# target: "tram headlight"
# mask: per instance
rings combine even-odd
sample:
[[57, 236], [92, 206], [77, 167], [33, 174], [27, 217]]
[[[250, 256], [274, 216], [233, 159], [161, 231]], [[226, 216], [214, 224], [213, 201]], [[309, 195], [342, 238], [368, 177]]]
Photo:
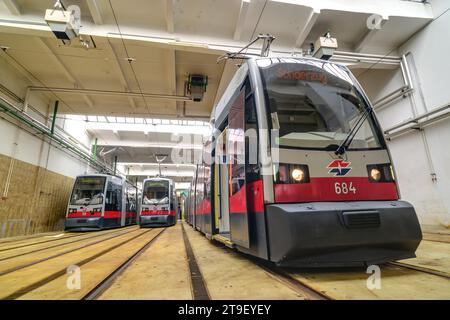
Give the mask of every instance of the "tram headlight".
[[310, 182], [309, 174], [309, 170], [307, 165], [292, 164], [280, 164], [275, 168], [278, 169], [274, 171], [275, 175], [275, 183], [282, 184], [287, 184], [306, 183]]
[[383, 164], [379, 164], [369, 165], [367, 166], [369, 181], [372, 182], [393, 182], [395, 181], [392, 167], [390, 163], [387, 163]]
[[370, 176], [372, 180], [377, 182], [380, 181], [381, 177], [381, 172], [380, 170], [376, 168], [372, 168], [370, 172]]
[[295, 168], [297, 169], [292, 170], [292, 171], [291, 175], [295, 182], [300, 182], [304, 179], [305, 175], [304, 171], [301, 169]]

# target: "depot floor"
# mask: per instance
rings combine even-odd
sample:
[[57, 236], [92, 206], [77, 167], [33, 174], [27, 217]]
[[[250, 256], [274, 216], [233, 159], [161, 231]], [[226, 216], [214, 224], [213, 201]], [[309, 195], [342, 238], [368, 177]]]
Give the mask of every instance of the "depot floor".
[[368, 289], [367, 280], [372, 275], [361, 269], [308, 270], [281, 269], [259, 260], [248, 257], [218, 243], [209, 240], [183, 222], [178, 222], [176, 226], [169, 228], [141, 229], [136, 226], [120, 229], [86, 233], [53, 233], [0, 241], [0, 299], [7, 299], [262, 299], [427, 299], [450, 299], [450, 233], [426, 233], [417, 253], [417, 258], [381, 266], [381, 280], [378, 287]]

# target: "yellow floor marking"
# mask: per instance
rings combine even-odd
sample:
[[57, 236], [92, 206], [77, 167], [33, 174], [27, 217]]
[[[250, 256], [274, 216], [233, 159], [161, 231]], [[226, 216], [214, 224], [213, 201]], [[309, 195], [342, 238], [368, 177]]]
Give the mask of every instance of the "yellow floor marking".
[[51, 248], [33, 253], [28, 254], [5, 260], [0, 262], [0, 273], [1, 273], [16, 267], [39, 261], [46, 258], [62, 253], [79, 248], [81, 248], [87, 245], [95, 243], [111, 237], [115, 235], [125, 234], [133, 231], [130, 230], [116, 230], [116, 232], [112, 232], [100, 234], [96, 233], [96, 237], [83, 238], [81, 241], [74, 243], [69, 243], [59, 246], [55, 248]]
[[299, 299], [303, 299], [306, 297], [297, 293], [279, 281], [262, 269], [243, 256], [227, 248], [222, 248], [218, 247], [208, 240], [200, 233], [193, 230], [189, 225], [185, 224], [185, 229], [201, 272], [205, 280], [211, 299], [224, 299], [229, 300], [245, 299], [256, 299], [260, 300], [275, 299], [286, 300]]
[[[22, 299], [35, 300], [33, 299], [45, 300], [49, 299], [54, 300], [79, 300], [87, 294], [131, 256], [138, 251], [149, 241], [158, 235], [163, 229], [147, 230], [143, 232], [150, 231], [144, 235], [128, 242], [122, 246], [86, 264], [81, 267], [81, 286], [79, 290], [68, 289], [67, 284], [68, 274], [55, 279], [47, 284], [38, 288], [19, 298]], [[134, 291], [128, 291], [129, 299], [133, 299]], [[139, 275], [134, 276], [139, 277]]]
[[181, 228], [181, 223], [177, 223], [174, 227], [168, 228], [153, 245], [149, 248], [137, 259], [133, 263], [128, 269], [115, 280], [111, 287], [99, 297], [103, 300], [123, 299], [156, 300], [171, 300], [169, 299], [183, 300], [192, 299], [189, 272]]
[[143, 233], [147, 230], [139, 230], [135, 232], [130, 232], [116, 238], [110, 239], [90, 247], [75, 251], [71, 253], [28, 267], [0, 277], [0, 299], [4, 298], [40, 281], [44, 280], [48, 277], [56, 273], [89, 257], [94, 256], [100, 252], [117, 244], [127, 241], [140, 233]]

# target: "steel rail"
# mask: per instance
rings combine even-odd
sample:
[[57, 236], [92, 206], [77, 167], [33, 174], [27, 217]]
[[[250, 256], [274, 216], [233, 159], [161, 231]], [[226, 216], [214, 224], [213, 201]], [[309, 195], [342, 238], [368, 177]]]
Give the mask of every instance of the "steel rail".
[[448, 279], [450, 279], [450, 274], [446, 272], [431, 269], [424, 267], [412, 265], [407, 263], [397, 262], [389, 262], [388, 265], [400, 267], [413, 270], [424, 273], [441, 277]]
[[324, 293], [317, 290], [290, 275], [290, 274], [276, 266], [270, 262], [261, 260], [257, 258], [253, 257], [248, 257], [252, 262], [268, 273], [273, 277], [296, 292], [307, 298], [307, 300], [333, 300], [333, 298]]
[[[1, 258], [0, 257], [0, 262], [3, 261], [11, 259], [30, 254], [58, 247], [63, 247], [61, 246], [69, 245], [86, 240], [88, 240], [99, 237], [114, 234], [119, 234], [125, 232], [123, 229], [117, 229], [110, 232], [104, 233], [100, 232], [96, 232], [96, 233], [89, 236], [65, 243], [62, 243], [42, 248], [22, 253], [12, 256]], [[67, 239], [74, 238], [85, 235], [90, 235], [88, 234], [84, 233], [77, 236], [68, 237], [57, 239], [58, 240], [62, 240]], [[39, 244], [44, 243], [46, 242], [42, 242], [40, 243], [36, 243]], [[31, 243], [30, 246], [32, 245]]]
[[[29, 267], [49, 260], [54, 259], [67, 254], [86, 248], [102, 242], [106, 241], [125, 235], [129, 233], [128, 231], [124, 231], [124, 232], [117, 234], [113, 234], [112, 236], [96, 241], [92, 243], [88, 244], [72, 249], [44, 258], [28, 263], [14, 267], [11, 268], [4, 271], [0, 272], [0, 276], [3, 276], [10, 273]], [[138, 229], [138, 230], [132, 231], [130, 232], [135, 232], [140, 230]]]
[[123, 273], [134, 261], [146, 251], [167, 228], [163, 228], [156, 236], [151, 239], [142, 247], [135, 253], [131, 256], [116, 269], [97, 285], [97, 286], [84, 296], [81, 300], [94, 300], [101, 296], [101, 294], [108, 290], [117, 277]]
[[191, 284], [193, 299], [196, 300], [210, 300], [210, 296], [207, 288], [205, 280], [198, 265], [189, 240], [183, 224], [182, 223], [182, 228], [183, 238], [185, 246], [188, 263], [189, 270], [190, 274]]
[[[1, 299], [8, 300], [15, 300], [28, 293], [39, 288], [60, 277], [66, 275], [66, 269], [65, 268], [53, 273], [46, 277], [23, 288], [19, 289], [12, 293]], [[127, 243], [148, 233], [153, 230], [148, 230], [150, 231], [143, 232], [131, 238], [121, 242], [96, 254], [74, 263], [73, 264], [80, 267], [108, 253], [126, 244]]]

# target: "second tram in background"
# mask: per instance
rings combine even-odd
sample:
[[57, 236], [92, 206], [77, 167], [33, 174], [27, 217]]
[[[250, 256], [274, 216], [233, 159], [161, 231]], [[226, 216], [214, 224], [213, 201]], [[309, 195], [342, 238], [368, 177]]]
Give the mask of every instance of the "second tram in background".
[[136, 224], [137, 211], [137, 198], [138, 192], [137, 188], [123, 178], [111, 175], [99, 174], [93, 174], [91, 175], [82, 175], [77, 177], [74, 184], [67, 211], [65, 225], [65, 229], [69, 231], [87, 231], [98, 230], [121, 227]]
[[175, 186], [173, 180], [166, 178], [151, 178], [144, 180], [143, 185], [141, 205], [139, 219], [139, 225], [142, 227], [147, 227], [170, 226], [175, 225], [176, 221], [177, 206], [175, 192]]

